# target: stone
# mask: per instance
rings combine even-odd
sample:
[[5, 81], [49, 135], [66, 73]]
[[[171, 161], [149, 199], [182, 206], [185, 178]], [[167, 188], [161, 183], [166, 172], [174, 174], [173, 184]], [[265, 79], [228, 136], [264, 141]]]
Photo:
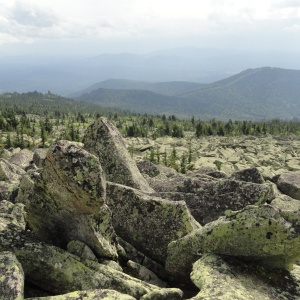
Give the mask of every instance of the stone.
[[160, 172], [157, 166], [151, 162], [146, 160], [142, 160], [144, 161], [139, 161], [137, 162], [137, 166], [141, 174], [145, 174], [151, 177], [154, 177], [160, 174]]
[[171, 242], [168, 247], [168, 256], [166, 262], [166, 269], [175, 276], [182, 277], [186, 277], [190, 272], [193, 263], [206, 253], [216, 253], [240, 258], [246, 261], [254, 261], [259, 264], [273, 268], [290, 269], [292, 265], [300, 256], [300, 233], [299, 229], [300, 215], [299, 211], [283, 211], [266, 204], [261, 206], [248, 206], [239, 211], [227, 211], [226, 216], [222, 217], [191, 233], [176, 241]]
[[183, 299], [183, 293], [180, 289], [172, 288], [166, 288], [164, 289], [153, 291], [143, 296], [140, 300], [179, 300]]
[[200, 226], [191, 215], [183, 200], [176, 202], [167, 200], [144, 193], [136, 189], [114, 183], [107, 182], [107, 204], [113, 212], [113, 226], [118, 236], [129, 243], [147, 256], [162, 264], [166, 261], [167, 247], [170, 242], [179, 238], [191, 232]]
[[80, 143], [65, 141], [58, 141], [50, 147], [45, 163], [44, 169], [40, 172], [32, 172], [24, 176], [21, 182], [17, 201], [24, 203], [26, 207], [28, 225], [31, 230], [42, 240], [53, 245], [66, 249], [68, 243], [73, 240], [81, 241], [91, 248], [97, 257], [101, 257], [117, 259], [117, 252], [115, 246], [115, 234], [111, 222], [111, 210], [105, 205], [106, 191], [106, 183], [103, 171], [97, 157], [87, 152]]
[[5, 251], [0, 253], [0, 300], [24, 300], [24, 273], [21, 265], [14, 254], [10, 252]]
[[191, 278], [195, 284], [201, 291], [194, 297], [189, 300], [222, 300], [226, 299], [247, 300], [271, 300], [278, 299], [287, 300], [300, 298], [300, 285], [295, 276], [286, 270], [271, 270], [252, 264], [248, 264], [231, 257], [224, 257], [212, 254], [206, 254], [194, 263]]
[[25, 231], [19, 226], [16, 225], [10, 220], [14, 218], [2, 217], [0, 214], [0, 251], [9, 251], [14, 253], [18, 260], [22, 265], [26, 280], [30, 283], [40, 288], [53, 294], [62, 294], [74, 291], [97, 289], [112, 289], [139, 299], [144, 295], [158, 288], [148, 284], [106, 266], [90, 261], [93, 265], [93, 269], [81, 263], [79, 258], [57, 247], [48, 245], [39, 241], [31, 232]]
[[6, 200], [2, 200], [1, 202], [0, 200], [0, 215], [3, 217], [8, 217], [11, 221], [14, 224], [20, 227], [25, 230], [26, 226], [25, 216], [24, 205], [20, 203], [18, 203], [14, 204]]
[[11, 163], [5, 159], [1, 157], [0, 162], [0, 180], [3, 181], [8, 181], [19, 180], [22, 175], [25, 174], [25, 171], [21, 168]]
[[300, 200], [300, 172], [290, 172], [288, 173], [284, 173], [280, 175], [276, 183], [280, 191], [285, 194], [295, 199]]
[[47, 156], [48, 148], [39, 148], [34, 150], [33, 159], [33, 161], [38, 168], [43, 168], [45, 163], [46, 158]]
[[131, 276], [139, 279], [143, 281], [159, 287], [164, 288], [167, 286], [167, 283], [159, 279], [155, 273], [143, 266], [137, 263], [130, 260], [129, 260], [126, 265], [124, 269], [125, 272]]
[[145, 192], [153, 192], [146, 180], [144, 179], [126, 148], [124, 140], [116, 127], [105, 118], [98, 118], [87, 130], [83, 141], [85, 149], [94, 154], [98, 157], [106, 175], [107, 180], [139, 189]]
[[171, 199], [176, 201], [180, 200], [184, 200], [194, 218], [202, 225], [206, 224], [217, 219], [220, 216], [224, 215], [226, 210], [238, 210], [248, 205], [259, 205], [268, 202], [275, 198], [273, 188], [271, 184], [258, 184], [249, 182], [239, 181], [232, 179], [216, 179], [203, 174], [200, 178], [199, 174], [198, 176], [185, 179], [182, 183], [177, 185], [177, 192], [173, 193], [158, 193], [158, 195], [164, 198]]
[[258, 169], [254, 167], [254, 168], [245, 169], [234, 173], [231, 177], [233, 179], [242, 181], [255, 183], [260, 184], [266, 183], [263, 177], [260, 173]]
[[24, 169], [30, 165], [30, 164], [33, 160], [33, 152], [30, 150], [26, 149], [22, 149], [22, 150], [15, 154], [10, 157], [9, 162], [18, 166]]
[[62, 295], [55, 296], [41, 297], [27, 298], [27, 300], [102, 300], [100, 299], [107, 300], [135, 300], [137, 299], [129, 295], [123, 294], [113, 290], [105, 289], [102, 289], [98, 290], [76, 291]]
[[87, 260], [87, 259], [98, 262], [97, 258], [91, 249], [85, 244], [79, 241], [70, 241], [67, 246], [67, 251], [70, 253], [75, 255], [79, 257], [83, 260]]

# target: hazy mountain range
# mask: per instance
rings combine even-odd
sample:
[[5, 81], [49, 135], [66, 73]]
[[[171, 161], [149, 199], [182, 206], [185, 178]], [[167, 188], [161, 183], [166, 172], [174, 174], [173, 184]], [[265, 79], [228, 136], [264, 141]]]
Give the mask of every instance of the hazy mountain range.
[[125, 80], [109, 80], [98, 83], [73, 95], [82, 100], [100, 104], [109, 107], [116, 107], [134, 112], [153, 114], [174, 114], [183, 117], [209, 118], [226, 119], [250, 119], [254, 120], [279, 118], [284, 119], [300, 118], [300, 71], [267, 67], [250, 69], [216, 82], [208, 84], [200, 84], [192, 82], [162, 82], [156, 83]]
[[184, 81], [202, 83], [211, 83], [238, 73], [246, 69], [267, 66], [294, 69], [300, 69], [300, 54], [269, 52], [242, 52], [233, 50], [188, 48], [176, 48], [145, 54], [119, 53], [115, 54], [103, 54], [92, 57], [58, 57], [24, 56], [0, 57], [0, 92], [25, 92], [32, 91], [45, 92], [49, 91], [64, 96], [102, 81], [109, 79], [123, 79], [153, 82]]

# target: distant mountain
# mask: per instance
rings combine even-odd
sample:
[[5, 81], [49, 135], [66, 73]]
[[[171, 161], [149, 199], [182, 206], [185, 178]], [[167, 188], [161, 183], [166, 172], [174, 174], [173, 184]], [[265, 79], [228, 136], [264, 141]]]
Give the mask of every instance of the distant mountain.
[[[188, 82], [209, 83], [226, 78], [248, 68], [256, 68], [266, 65], [275, 67], [300, 69], [300, 53], [278, 53], [274, 51], [262, 52], [242, 52], [229, 49], [206, 49], [186, 47], [182, 48], [168, 49], [146, 54], [120, 53], [112, 54], [102, 54], [90, 57], [48, 57], [28, 56], [0, 57], [0, 92], [21, 92], [36, 91], [45, 93], [49, 90], [54, 93], [62, 95], [67, 95], [83, 89], [101, 81], [123, 78], [134, 81], [163, 82], [183, 81]], [[156, 88], [150, 91], [162, 93]], [[132, 89], [140, 89], [140, 87], [132, 87]]]
[[192, 91], [200, 88], [204, 86], [204, 84], [197, 83], [193, 82], [175, 81], [169, 82], [151, 82], [137, 81], [122, 79], [108, 79], [110, 80], [103, 81], [95, 84], [85, 89], [69, 95], [71, 97], [78, 97], [82, 95], [98, 89], [112, 89], [135, 90], [139, 90], [150, 91], [155, 93], [159, 93], [159, 94], [172, 96]]
[[[162, 114], [175, 114], [184, 117], [210, 118], [227, 119], [250, 119], [254, 120], [263, 119], [271, 119], [275, 118], [286, 119], [299, 118], [300, 114], [300, 71], [276, 68], [264, 67], [265, 68], [249, 69], [238, 74], [217, 82], [196, 87], [193, 83], [178, 83], [178, 88], [175, 89], [176, 83], [160, 83], [159, 88], [155, 85], [143, 83], [123, 81], [109, 81], [99, 84], [101, 86], [119, 87], [114, 89], [107, 89], [100, 88], [82, 95], [80, 99], [86, 101], [90, 101], [94, 103], [100, 103], [105, 106], [115, 107], [141, 113]], [[166, 94], [150, 92], [149, 88], [163, 91]], [[142, 89], [143, 87], [148, 90], [139, 90], [129, 89], [131, 87], [138, 87]], [[167, 95], [166, 91], [174, 87], [174, 92]], [[128, 89], [119, 89], [122, 85], [128, 88]]]

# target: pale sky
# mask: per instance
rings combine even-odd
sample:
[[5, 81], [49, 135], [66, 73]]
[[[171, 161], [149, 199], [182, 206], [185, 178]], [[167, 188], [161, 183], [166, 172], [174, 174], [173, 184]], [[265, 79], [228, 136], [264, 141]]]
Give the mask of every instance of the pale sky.
[[281, 51], [300, 51], [300, 0], [128, 0], [0, 0], [0, 55], [37, 53], [38, 54], [93, 54], [109, 52], [122, 52], [145, 53], [166, 48], [181, 47], [222, 48], [265, 50], [274, 49]]

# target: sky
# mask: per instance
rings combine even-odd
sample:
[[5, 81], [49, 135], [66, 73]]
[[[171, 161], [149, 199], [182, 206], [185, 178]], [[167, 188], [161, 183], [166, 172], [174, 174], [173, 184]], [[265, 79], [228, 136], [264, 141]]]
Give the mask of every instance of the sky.
[[147, 0], [15, 0], [0, 0], [0, 55], [19, 55], [23, 54], [56, 55], [93, 55], [101, 53], [118, 53], [122, 52], [143, 53], [148, 53], [159, 50], [180, 47], [190, 47], [266, 51], [273, 50], [285, 52], [300, 52], [300, 0]]

